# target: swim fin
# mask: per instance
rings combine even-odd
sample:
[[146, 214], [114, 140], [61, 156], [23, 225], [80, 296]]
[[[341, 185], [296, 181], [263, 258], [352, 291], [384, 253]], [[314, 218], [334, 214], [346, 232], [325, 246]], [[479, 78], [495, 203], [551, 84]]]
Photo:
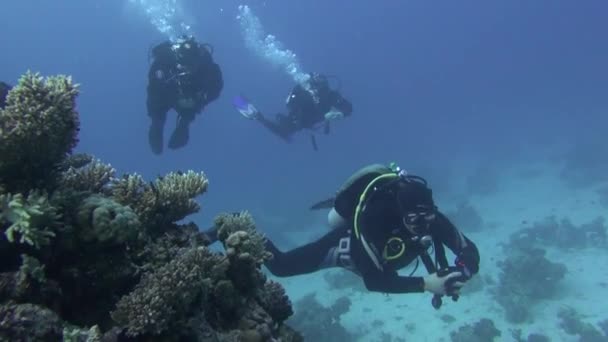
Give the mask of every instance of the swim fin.
[[328, 209], [333, 208], [335, 199], [334, 197], [330, 197], [332, 198], [325, 199], [314, 204], [308, 209], [310, 210], [315, 210]]
[[248, 119], [255, 119], [259, 112], [256, 107], [252, 104], [250, 102], [247, 98], [242, 95], [240, 95], [233, 98], [233, 105], [237, 111], [238, 110], [241, 115]]

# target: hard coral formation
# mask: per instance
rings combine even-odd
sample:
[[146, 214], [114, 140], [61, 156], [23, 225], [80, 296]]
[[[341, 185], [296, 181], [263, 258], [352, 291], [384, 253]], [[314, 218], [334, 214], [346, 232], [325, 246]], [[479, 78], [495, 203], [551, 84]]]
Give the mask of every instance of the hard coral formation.
[[53, 76], [45, 79], [38, 74], [28, 72], [21, 77], [17, 85], [8, 93], [6, 107], [0, 110], [0, 181], [4, 186], [5, 191], [12, 192], [23, 192], [30, 189], [52, 185], [51, 179], [56, 167], [77, 144], [77, 134], [79, 130], [79, 118], [75, 108], [75, 101], [78, 94], [78, 86], [73, 83], [70, 77], [64, 76]]
[[538, 248], [524, 248], [510, 245], [508, 258], [498, 264], [501, 271], [496, 289], [494, 294], [499, 304], [504, 308], [507, 321], [514, 323], [522, 323], [533, 319], [531, 314], [534, 305], [543, 300], [554, 298], [559, 288], [560, 282], [566, 275], [567, 269], [565, 265], [548, 260], [545, 256], [545, 250]]
[[163, 177], [159, 177], [153, 182], [147, 184], [139, 174], [126, 175], [113, 181], [109, 191], [112, 197], [121, 204], [130, 206], [138, 215], [143, 225], [152, 233], [162, 233], [163, 227], [184, 219], [188, 215], [198, 212], [201, 208], [194, 198], [207, 192], [208, 180], [203, 172], [195, 172], [190, 170], [185, 173], [181, 172], [172, 172]]
[[217, 261], [206, 248], [186, 249], [173, 260], [154, 272], [146, 275], [133, 291], [118, 302], [116, 310], [112, 312], [112, 318], [120, 324], [126, 327], [128, 336], [135, 336], [145, 334], [157, 335], [168, 330], [171, 324], [179, 321], [184, 318], [204, 302], [211, 283], [205, 278], [210, 274], [213, 267]]
[[292, 314], [291, 303], [280, 284], [267, 281], [260, 267], [271, 255], [264, 249], [264, 237], [257, 233], [253, 219], [247, 212], [219, 215], [215, 221], [221, 226], [223, 244], [227, 253], [215, 253], [206, 247], [208, 242], [194, 223], [178, 224], [187, 216], [201, 209], [195, 198], [207, 191], [208, 181], [203, 172], [173, 172], [148, 183], [138, 174], [117, 176], [113, 167], [87, 155], [69, 155], [77, 140], [78, 118], [74, 101], [78, 92], [69, 77], [52, 77], [45, 80], [35, 74], [27, 73], [10, 93], [7, 107], [0, 111], [0, 227], [0, 319], [0, 339], [15, 340], [115, 341], [120, 340], [265, 341], [280, 339], [285, 342], [301, 340], [300, 336], [281, 323]]

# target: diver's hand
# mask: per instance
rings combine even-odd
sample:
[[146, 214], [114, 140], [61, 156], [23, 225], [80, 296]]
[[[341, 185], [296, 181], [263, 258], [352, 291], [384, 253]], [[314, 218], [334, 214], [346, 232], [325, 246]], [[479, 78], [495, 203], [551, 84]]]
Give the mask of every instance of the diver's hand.
[[342, 118], [344, 117], [344, 114], [340, 111], [333, 109], [332, 109], [324, 115], [325, 119], [329, 121]]
[[462, 276], [462, 272], [452, 272], [440, 277], [437, 273], [433, 273], [428, 275], [424, 277], [424, 290], [440, 296], [447, 295], [459, 295], [459, 290], [465, 284], [460, 281], [455, 281], [454, 279]]

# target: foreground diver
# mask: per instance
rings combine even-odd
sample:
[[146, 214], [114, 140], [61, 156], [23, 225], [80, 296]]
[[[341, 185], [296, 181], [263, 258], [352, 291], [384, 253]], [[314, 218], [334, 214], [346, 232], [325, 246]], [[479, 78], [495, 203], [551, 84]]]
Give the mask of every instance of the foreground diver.
[[199, 43], [192, 37], [182, 37], [174, 43], [166, 41], [159, 44], [152, 49], [152, 55], [153, 61], [149, 69], [147, 92], [147, 109], [151, 122], [149, 130], [149, 143], [152, 150], [155, 154], [161, 154], [163, 150], [163, 133], [168, 111], [173, 108], [178, 114], [177, 123], [167, 146], [172, 149], [177, 149], [186, 145], [189, 139], [189, 126], [194, 120], [196, 114], [201, 112], [210, 103], [218, 98], [223, 88], [223, 77], [219, 65], [213, 61], [212, 52], [208, 45]]
[[0, 109], [5, 107], [6, 103], [6, 98], [8, 94], [8, 92], [13, 88], [8, 84], [0, 81]]
[[[280, 251], [270, 240], [266, 240], [266, 248], [274, 257], [264, 264], [273, 275], [284, 277], [305, 274], [329, 267], [341, 267], [352, 271], [362, 277], [366, 288], [371, 291], [387, 293], [407, 293], [428, 291], [434, 294], [432, 303], [435, 308], [441, 307], [441, 297], [447, 295], [456, 301], [460, 289], [468, 279], [478, 272], [480, 257], [476, 245], [459, 231], [435, 206], [431, 190], [423, 178], [408, 174], [396, 167], [373, 164], [360, 170], [350, 177], [332, 200], [323, 201], [332, 208], [328, 217], [332, 230], [318, 240], [286, 252]], [[419, 257], [429, 274], [423, 277], [411, 276], [401, 276], [396, 272], [416, 261], [416, 267]], [[454, 267], [448, 264], [444, 245], [457, 256]], [[217, 240], [217, 229], [213, 228], [205, 233], [212, 242]], [[434, 249], [434, 262], [428, 252]], [[314, 209], [327, 206], [321, 205]]]
[[[284, 140], [289, 142], [295, 133], [307, 129], [314, 131], [322, 127], [325, 134], [330, 134], [330, 121], [350, 116], [353, 110], [352, 104], [341, 95], [339, 91], [331, 89], [327, 77], [317, 73], [311, 73], [305, 86], [297, 84], [292, 90], [287, 99], [286, 103], [288, 114], [277, 114], [275, 121], [267, 118], [243, 97], [237, 97], [234, 101], [234, 105], [244, 117], [257, 121], [273, 133]], [[313, 146], [317, 150], [316, 142], [312, 134]]]

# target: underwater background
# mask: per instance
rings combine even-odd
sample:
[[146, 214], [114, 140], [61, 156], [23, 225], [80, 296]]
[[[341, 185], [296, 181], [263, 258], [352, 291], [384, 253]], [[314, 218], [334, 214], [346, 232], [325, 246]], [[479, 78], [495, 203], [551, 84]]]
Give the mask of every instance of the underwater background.
[[[504, 341], [608, 341], [608, 317], [603, 308], [608, 276], [606, 231], [603, 220], [608, 206], [608, 140], [608, 40], [608, 2], [599, 0], [573, 1], [351, 1], [114, 0], [33, 2], [5, 0], [0, 11], [0, 80], [14, 85], [28, 69], [43, 75], [68, 74], [81, 85], [77, 105], [81, 124], [77, 152], [89, 153], [112, 165], [120, 173], [139, 172], [146, 180], [177, 170], [205, 171], [210, 188], [200, 199], [201, 211], [187, 218], [202, 228], [211, 225], [218, 212], [250, 211], [259, 231], [276, 241], [281, 248], [292, 248], [325, 234], [326, 212], [308, 210], [313, 203], [332, 195], [349, 175], [366, 164], [395, 162], [403, 168], [428, 179], [440, 208], [480, 247], [481, 259], [480, 280], [457, 302], [435, 311], [427, 294], [385, 295], [366, 292], [359, 281], [338, 270], [321, 271], [312, 275], [274, 279], [284, 285], [294, 305], [293, 326], [311, 340], [380, 341], [485, 341], [494, 339]], [[145, 104], [149, 50], [153, 45], [186, 32], [213, 46], [215, 60], [222, 69], [225, 85], [220, 97], [194, 121], [188, 146], [153, 156], [147, 144], [148, 119]], [[315, 152], [305, 131], [289, 145], [239, 115], [230, 104], [234, 95], [245, 94], [268, 113], [284, 111], [284, 100], [299, 75], [311, 71], [326, 73], [354, 105], [353, 116], [334, 125], [330, 135], [317, 137], [319, 150]], [[512, 252], [533, 240], [536, 249]], [[311, 316], [321, 320], [313, 325]]]

